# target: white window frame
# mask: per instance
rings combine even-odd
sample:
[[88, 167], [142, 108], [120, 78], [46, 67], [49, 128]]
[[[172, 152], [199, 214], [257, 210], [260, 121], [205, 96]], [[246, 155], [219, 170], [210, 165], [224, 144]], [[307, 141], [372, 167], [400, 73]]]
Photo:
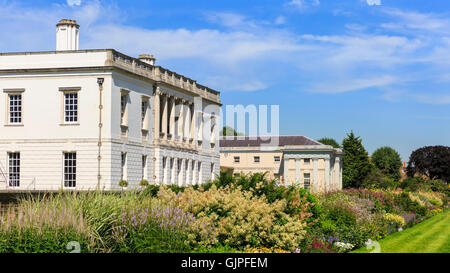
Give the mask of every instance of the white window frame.
[[[24, 95], [25, 89], [4, 89], [3, 92], [5, 93], [6, 97], [5, 102], [6, 100], [5, 111], [6, 116], [5, 121], [5, 126], [23, 126], [24, 122]], [[11, 108], [10, 104], [11, 96], [20, 96], [20, 114], [19, 119], [20, 117], [20, 122], [11, 122]]]
[[[9, 188], [20, 188], [20, 175], [21, 165], [20, 152], [9, 152], [7, 153], [8, 161], [8, 184]], [[13, 155], [19, 156], [15, 158], [10, 157]]]
[[[77, 180], [77, 153], [74, 151], [70, 151], [66, 152], [63, 152], [63, 188], [72, 189], [76, 188]], [[67, 158], [66, 155], [68, 156], [71, 155], [75, 155], [74, 158]], [[71, 162], [75, 164], [69, 165], [71, 164], [66, 165], [66, 163], [70, 163]], [[71, 170], [66, 172], [66, 168], [67, 170], [68, 168], [72, 168]], [[68, 177], [68, 176], [72, 176], [73, 177]]]
[[281, 162], [281, 156], [274, 156], [274, 162]]
[[[60, 125], [65, 126], [75, 125], [79, 125], [80, 123], [80, 95], [79, 91], [81, 90], [81, 87], [60, 87], [59, 90], [61, 93], [61, 120]], [[76, 112], [76, 116], [77, 120], [75, 121], [66, 121], [66, 95], [68, 94], [76, 94], [76, 108], [77, 106]]]
[[234, 162], [235, 163], [240, 163], [240, 156], [234, 156], [234, 160], [233, 158]]
[[254, 156], [254, 163], [260, 163], [261, 161], [261, 160], [260, 156]]
[[[309, 172], [305, 172], [303, 175], [303, 185], [305, 189], [308, 189], [311, 185], [311, 174]], [[308, 177], [305, 176], [308, 175]]]

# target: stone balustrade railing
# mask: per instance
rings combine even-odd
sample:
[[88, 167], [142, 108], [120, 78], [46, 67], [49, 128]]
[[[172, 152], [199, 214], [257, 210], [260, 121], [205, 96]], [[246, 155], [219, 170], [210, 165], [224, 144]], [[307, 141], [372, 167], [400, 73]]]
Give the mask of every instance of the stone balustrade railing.
[[168, 84], [191, 92], [203, 98], [220, 104], [220, 92], [199, 84], [196, 81], [159, 66], [153, 66], [139, 60], [120, 53], [112, 49], [111, 61], [113, 65], [151, 79], [155, 81], [160, 81]]

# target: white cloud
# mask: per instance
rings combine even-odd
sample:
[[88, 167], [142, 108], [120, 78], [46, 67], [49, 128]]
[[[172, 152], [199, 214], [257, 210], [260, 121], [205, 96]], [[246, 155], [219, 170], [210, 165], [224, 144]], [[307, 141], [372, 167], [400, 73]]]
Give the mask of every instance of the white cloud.
[[247, 21], [246, 17], [240, 14], [235, 13], [221, 12], [218, 12], [214, 13], [207, 13], [206, 15], [206, 19], [211, 22], [215, 23], [228, 27], [236, 27], [246, 25], [252, 25], [254, 24], [248, 21]]
[[285, 5], [287, 6], [291, 6], [297, 9], [298, 10], [303, 11], [307, 8], [311, 6], [319, 6], [320, 4], [320, 0], [292, 0]]
[[80, 6], [82, 1], [80, 0], [67, 0], [67, 4], [70, 6]]
[[371, 6], [376, 5], [378, 6], [381, 5], [381, 0], [366, 0], [367, 4]]
[[385, 75], [383, 76], [370, 78], [360, 79], [362, 78], [351, 79], [347, 79], [339, 81], [340, 80], [334, 81], [325, 81], [325, 83], [318, 83], [311, 86], [311, 91], [317, 93], [323, 93], [334, 94], [366, 89], [376, 87], [381, 87], [389, 85], [398, 82], [398, 78], [397, 80], [394, 76]]
[[437, 94], [433, 93], [431, 94], [417, 94], [413, 96], [417, 102], [428, 104], [439, 105], [446, 105], [450, 104], [450, 95], [446, 94]]
[[275, 19], [274, 24], [277, 25], [281, 25], [286, 23], [286, 18], [283, 16], [279, 16]]

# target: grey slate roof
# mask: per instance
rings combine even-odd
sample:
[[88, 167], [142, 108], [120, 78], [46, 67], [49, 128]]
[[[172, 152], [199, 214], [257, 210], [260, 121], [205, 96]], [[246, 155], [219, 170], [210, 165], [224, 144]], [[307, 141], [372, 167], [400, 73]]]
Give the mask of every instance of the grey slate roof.
[[255, 137], [241, 136], [233, 137], [227, 136], [229, 137], [220, 137], [219, 143], [220, 147], [257, 147], [263, 145], [267, 145], [271, 143], [278, 143], [277, 147], [278, 146], [299, 145], [299, 146], [304, 145], [323, 145], [318, 142], [308, 138], [304, 136], [283, 136], [259, 137]]

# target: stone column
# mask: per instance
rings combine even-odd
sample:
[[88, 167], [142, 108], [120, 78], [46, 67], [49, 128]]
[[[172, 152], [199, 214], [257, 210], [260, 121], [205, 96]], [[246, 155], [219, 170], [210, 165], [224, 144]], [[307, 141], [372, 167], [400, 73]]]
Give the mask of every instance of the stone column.
[[170, 185], [172, 182], [173, 163], [173, 159], [169, 157], [166, 157], [166, 170], [167, 175], [166, 177], [167, 185]]
[[203, 125], [204, 127], [203, 120], [203, 112], [199, 112], [198, 115], [198, 138], [197, 136], [198, 141], [203, 141]]
[[184, 133], [184, 112], [184, 100], [179, 100], [179, 104], [178, 108], [179, 110], [179, 114], [177, 128], [177, 140], [182, 141], [183, 141]]
[[192, 173], [192, 184], [194, 185], [198, 184], [196, 176], [196, 164], [197, 164], [195, 160], [192, 160], [191, 165], [192, 171], [191, 169]]
[[327, 193], [330, 189], [330, 160], [329, 158], [325, 158], [325, 190]]
[[169, 126], [169, 134], [173, 135], [172, 136], [172, 140], [176, 139], [175, 138], [175, 97], [171, 96], [170, 99], [169, 103], [170, 105], [170, 109]]
[[177, 185], [178, 183], [178, 158], [173, 158], [173, 166], [172, 179], [172, 183], [173, 185]]
[[185, 99], [183, 102], [183, 114], [184, 112], [183, 121], [183, 142], [187, 141], [189, 139], [190, 135], [189, 136], [190, 130], [189, 132], [190, 120], [190, 111], [188, 103]]
[[160, 126], [161, 117], [160, 112], [160, 94], [159, 87], [157, 87], [157, 88], [154, 95], [154, 120], [153, 124], [154, 132], [154, 139], [159, 139], [160, 137], [160, 131], [161, 133]]
[[190, 114], [189, 119], [190, 117], [190, 125], [189, 129], [190, 133], [189, 132], [190, 138], [190, 139], [194, 140], [195, 123], [194, 112], [194, 105], [190, 103], [189, 106], [189, 110]]
[[167, 138], [168, 130], [168, 123], [167, 125], [168, 119], [168, 106], [169, 106], [168, 102], [168, 98], [166, 94], [163, 94], [162, 97], [163, 111], [161, 119], [161, 129], [164, 138]]
[[284, 183], [287, 187], [289, 185], [288, 166], [289, 159], [288, 159], [285, 154], [284, 159], [284, 170], [283, 174], [284, 178]]
[[191, 182], [192, 182], [191, 172], [190, 170], [192, 166], [191, 160], [190, 159], [186, 159], [186, 165], [187, 163], [185, 170], [186, 168], [186, 186], [188, 186], [192, 184]]
[[179, 179], [178, 181], [178, 185], [181, 186], [186, 186], [185, 181], [186, 181], [185, 178], [186, 177], [185, 174], [185, 159], [181, 159], [181, 162], [180, 171], [178, 179]]
[[313, 158], [313, 183], [314, 183], [312, 187], [315, 192], [318, 192], [319, 190], [318, 170], [318, 158]]
[[335, 173], [334, 186], [335, 190], [339, 190], [341, 189], [340, 186], [340, 157], [336, 156], [335, 161]]
[[296, 178], [295, 178], [296, 180], [295, 181], [297, 185], [300, 184], [301, 180], [300, 175], [301, 175], [300, 168], [300, 163], [301, 159], [300, 158], [296, 158]]

